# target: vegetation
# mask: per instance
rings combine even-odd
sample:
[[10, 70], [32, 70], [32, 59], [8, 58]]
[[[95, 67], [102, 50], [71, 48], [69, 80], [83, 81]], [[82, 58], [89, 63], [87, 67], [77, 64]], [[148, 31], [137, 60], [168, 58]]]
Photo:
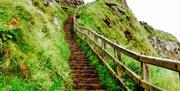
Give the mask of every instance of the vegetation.
[[[3, 91], [11, 90], [12, 91], [44, 91], [68, 90], [68, 91], [72, 90], [72, 83], [71, 78], [69, 74], [70, 70], [67, 59], [69, 59], [70, 53], [68, 46], [64, 40], [63, 23], [67, 16], [61, 8], [56, 2], [52, 7], [44, 6], [43, 1], [45, 0], [33, 0], [33, 4], [24, 0], [0, 0], [1, 4], [0, 5], [0, 54], [0, 90]], [[58, 23], [55, 23], [55, 20], [57, 20]], [[55, 18], [56, 15], [56, 19]]]
[[118, 83], [114, 78], [102, 64], [100, 60], [99, 61], [94, 53], [87, 44], [76, 35], [75, 34], [75, 38], [77, 42], [86, 55], [86, 56], [88, 59], [88, 60], [93, 67], [94, 68], [97, 70], [101, 83], [106, 90], [109, 91], [123, 91], [119, 84]]
[[[71, 73], [68, 62], [70, 56], [70, 52], [67, 44], [64, 38], [64, 34], [63, 27], [64, 22], [67, 18], [67, 16], [74, 13], [75, 8], [70, 6], [64, 7], [62, 9], [61, 5], [56, 2], [49, 6], [44, 4], [44, 0], [22, 0], [0, 0], [1, 4], [0, 5], [0, 91], [27, 91], [58, 91], [56, 90], [65, 91], [73, 91], [73, 84], [70, 73]], [[137, 52], [141, 54], [153, 56], [162, 57], [151, 44], [148, 37], [155, 36], [163, 40], [177, 42], [176, 38], [169, 34], [161, 31], [158, 31], [149, 26], [145, 23], [141, 22], [141, 23], [137, 20], [130, 9], [122, 2], [125, 0], [109, 0], [106, 2], [103, 0], [98, 0], [94, 2], [81, 8], [77, 15], [77, 19], [78, 23], [88, 28], [92, 29], [98, 33], [119, 44], [129, 49]], [[76, 36], [76, 39], [80, 46], [84, 51], [89, 60], [90, 64], [98, 71], [101, 82], [104, 87], [109, 91], [121, 91], [122, 89], [118, 84], [114, 78], [106, 69], [96, 57], [88, 45], [81, 40]], [[168, 90], [169, 91], [180, 91], [178, 76], [178, 74], [172, 71], [153, 66], [149, 66], [151, 67], [151, 75], [150, 79], [152, 83]], [[133, 59], [123, 54], [122, 55], [123, 63], [129, 67], [132, 70], [139, 75], [141, 75], [140, 70], [140, 63]], [[132, 90], [136, 91], [137, 89], [132, 79], [131, 79], [126, 75], [124, 75], [125, 82]], [[110, 65], [115, 68], [115, 65], [109, 62]], [[111, 51], [113, 49], [108, 49]]]
[[161, 39], [162, 40], [171, 41], [178, 42], [176, 38], [177, 37], [175, 37], [171, 34], [158, 30], [154, 29], [153, 27], [149, 25], [145, 22], [142, 22], [141, 20], [140, 24], [144, 27], [147, 32], [148, 37], [154, 37], [155, 36]]
[[[119, 1], [115, 0], [109, 1], [105, 3], [103, 0], [99, 0], [95, 2], [85, 6], [81, 8], [77, 15], [78, 23], [90, 29], [91, 29], [104, 36], [111, 40], [116, 42], [125, 47], [129, 49], [137, 52], [141, 54], [160, 57], [162, 56], [154, 49], [149, 40], [149, 36], [151, 35], [155, 35], [165, 40], [170, 41], [177, 41], [177, 39], [173, 36], [167, 33], [162, 32], [154, 30], [150, 31], [143, 27], [135, 17], [130, 9], [124, 4]], [[180, 89], [177, 83], [178, 83], [178, 74], [174, 72], [157, 67], [151, 66], [151, 75], [150, 79], [152, 83], [168, 90], [169, 91], [175, 91]], [[122, 54], [122, 58], [125, 65], [126, 65], [132, 70], [138, 74], [140, 74], [140, 63], [133, 59]], [[132, 88], [132, 83], [129, 79], [129, 78], [125, 76], [126, 83], [131, 89], [136, 90], [136, 88]]]

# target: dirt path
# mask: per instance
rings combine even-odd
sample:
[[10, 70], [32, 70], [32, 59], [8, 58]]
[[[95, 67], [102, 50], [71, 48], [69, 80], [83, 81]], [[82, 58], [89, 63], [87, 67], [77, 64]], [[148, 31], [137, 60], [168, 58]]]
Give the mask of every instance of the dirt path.
[[71, 68], [73, 76], [73, 80], [75, 85], [75, 89], [77, 89], [79, 91], [87, 91], [91, 90], [92, 91], [92, 90], [99, 91], [104, 91], [100, 83], [98, 76], [96, 72], [90, 65], [88, 62], [88, 61], [84, 54], [78, 46], [74, 39], [73, 38], [72, 34], [73, 22], [73, 16], [70, 16], [65, 23], [64, 28], [64, 29], [66, 36], [66, 41], [69, 43], [71, 54], [72, 55], [69, 61], [69, 64]]

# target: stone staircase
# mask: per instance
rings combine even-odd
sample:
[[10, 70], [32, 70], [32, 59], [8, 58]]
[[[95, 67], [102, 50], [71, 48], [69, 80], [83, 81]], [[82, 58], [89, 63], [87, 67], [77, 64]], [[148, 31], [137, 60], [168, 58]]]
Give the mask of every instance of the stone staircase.
[[73, 16], [70, 16], [65, 23], [64, 28], [64, 29], [66, 36], [66, 40], [69, 44], [70, 49], [71, 53], [71, 57], [69, 61], [69, 65], [70, 65], [72, 71], [74, 84], [74, 88], [78, 91], [105, 91], [102, 87], [100, 83], [100, 81], [97, 74], [96, 70], [92, 68], [84, 54], [78, 46], [74, 39], [73, 38], [72, 34], [73, 24]]

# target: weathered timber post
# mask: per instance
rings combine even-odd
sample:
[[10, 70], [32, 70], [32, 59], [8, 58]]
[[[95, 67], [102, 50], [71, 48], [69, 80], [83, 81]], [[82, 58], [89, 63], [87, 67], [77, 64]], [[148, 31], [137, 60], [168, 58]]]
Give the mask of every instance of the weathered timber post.
[[[149, 68], [148, 64], [142, 63], [141, 61], [141, 71], [143, 80], [147, 81], [148, 83], [149, 79]], [[140, 86], [139, 85], [141, 84], [138, 84], [138, 87], [139, 91], [146, 91], [146, 89]]]
[[[105, 51], [107, 47], [105, 42], [101, 39], [101, 46]], [[102, 54], [101, 52], [102, 56], [103, 59], [105, 56], [104, 52], [102, 50]]]
[[[121, 70], [121, 66], [120, 68], [118, 64], [116, 64], [117, 66], [116, 70], [117, 72], [116, 73], [120, 79], [122, 79], [123, 82], [123, 77], [124, 73], [122, 69]], [[118, 59], [119, 62], [123, 63], [122, 59], [121, 58], [121, 53], [119, 49], [118, 51], [115, 47], [114, 50], [115, 58]], [[116, 44], [119, 44], [117, 43], [119, 42], [115, 41]]]
[[[98, 45], [98, 37], [97, 39], [96, 35], [92, 35], [94, 36], [94, 40]], [[96, 44], [94, 44], [94, 48], [96, 51]]]
[[85, 37], [86, 37], [85, 31], [84, 30], [82, 31], [83, 33], [82, 39], [86, 41]]
[[90, 31], [87, 30], [87, 35], [89, 36], [90, 35]]
[[79, 32], [80, 37], [82, 38], [82, 33]]
[[87, 34], [88, 40], [87, 38], [87, 43], [91, 44], [91, 42], [89, 38], [90, 38], [90, 31], [87, 30]]
[[87, 35], [86, 37], [87, 33], [87, 30], [85, 28], [84, 32], [85, 36], [84, 34], [84, 40], [88, 41], [87, 40]]
[[149, 81], [149, 68], [148, 64], [143, 63], [142, 66], [143, 64], [143, 72], [142, 70], [143, 74], [143, 78], [145, 81]]
[[[116, 60], [117, 58], [119, 62], [120, 61], [122, 64], [121, 56], [121, 52], [120, 52], [115, 49], [114, 50]], [[120, 69], [119, 65], [115, 64], [117, 65], [117, 72], [118, 78], [119, 76], [122, 80], [123, 73], [122, 69]]]

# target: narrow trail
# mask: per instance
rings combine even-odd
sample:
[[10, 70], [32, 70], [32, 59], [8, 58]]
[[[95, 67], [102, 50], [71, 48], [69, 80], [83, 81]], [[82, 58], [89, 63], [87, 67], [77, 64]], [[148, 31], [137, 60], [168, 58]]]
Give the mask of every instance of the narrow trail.
[[100, 81], [96, 72], [97, 71], [93, 69], [88, 62], [88, 61], [84, 54], [78, 46], [74, 39], [72, 35], [73, 23], [73, 15], [71, 15], [66, 21], [64, 25], [64, 29], [66, 36], [66, 40], [68, 43], [70, 47], [71, 55], [71, 57], [69, 61], [69, 64], [71, 68], [73, 76], [74, 88], [78, 90], [76, 91], [87, 91], [91, 90], [92, 91], [92, 90], [97, 91], [104, 91], [100, 83]]

